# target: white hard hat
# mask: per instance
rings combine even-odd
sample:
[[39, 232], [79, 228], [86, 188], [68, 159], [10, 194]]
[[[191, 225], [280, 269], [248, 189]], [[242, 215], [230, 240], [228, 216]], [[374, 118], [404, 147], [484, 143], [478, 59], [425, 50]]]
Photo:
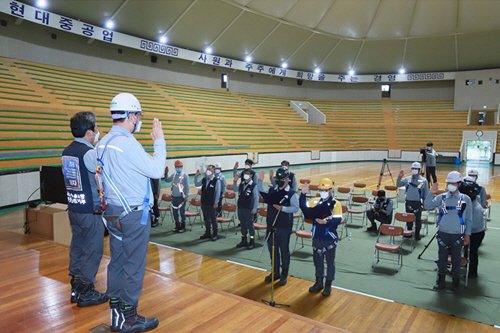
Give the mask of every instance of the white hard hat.
[[[121, 93], [116, 95], [111, 102], [110, 107], [111, 112], [115, 111], [136, 112], [143, 112], [140, 103], [137, 98], [133, 95], [129, 93]], [[125, 118], [127, 116], [126, 114], [120, 115], [114, 114], [113, 119]]]
[[446, 182], [451, 183], [457, 183], [462, 181], [462, 178], [461, 174], [457, 171], [453, 171], [449, 173], [447, 177]]
[[216, 163], [215, 165], [215, 169], [217, 169], [220, 168], [218, 169], [222, 168], [221, 164], [220, 163]]
[[463, 181], [474, 183], [475, 181], [475, 179], [474, 178], [470, 176], [465, 176], [467, 177], [463, 178]]
[[419, 162], [416, 162], [412, 163], [411, 167], [412, 169], [415, 168], [421, 169], [421, 164]]
[[478, 170], [476, 169], [472, 169], [468, 171], [468, 175], [478, 176]]

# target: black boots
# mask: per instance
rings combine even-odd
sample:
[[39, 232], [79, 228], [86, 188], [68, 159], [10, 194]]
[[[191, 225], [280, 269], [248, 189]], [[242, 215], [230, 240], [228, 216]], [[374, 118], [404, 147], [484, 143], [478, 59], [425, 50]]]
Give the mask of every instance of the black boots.
[[210, 232], [208, 231], [206, 231], [205, 234], [204, 233], [201, 237], [200, 235], [200, 240], [209, 239], [213, 238], [212, 237]]
[[123, 303], [122, 303], [120, 307], [121, 314], [123, 317], [124, 321], [119, 331], [120, 333], [145, 332], [149, 331], [157, 327], [159, 323], [158, 318], [146, 318], [137, 314], [137, 308], [133, 306], [129, 306]]
[[287, 281], [288, 271], [290, 270], [286, 269], [282, 269], [281, 275], [279, 283], [280, 286], [282, 286], [286, 285]]
[[77, 277], [72, 277], [71, 282], [71, 303], [77, 303], [77, 300], [82, 288], [82, 284], [83, 285], [78, 275]]
[[242, 239], [241, 242], [236, 245], [237, 248], [245, 247], [248, 246], [247, 237], [242, 235]]
[[253, 249], [255, 245], [254, 238], [253, 236], [250, 236], [250, 240], [247, 248], [249, 250]]
[[445, 288], [445, 273], [438, 273], [438, 275], [436, 283], [433, 288], [434, 289], [441, 290]]
[[179, 222], [179, 227], [178, 232], [180, 233], [184, 233], [185, 231], [185, 222], [181, 222], [180, 224]]
[[109, 303], [110, 307], [110, 313], [111, 311], [110, 319], [111, 317], [110, 330], [112, 332], [118, 332], [122, 325], [124, 321], [120, 308], [121, 304], [120, 300], [117, 298], [111, 298]]
[[[272, 282], [272, 273], [270, 274], [269, 275], [265, 277], [265, 282]], [[275, 281], [281, 278], [279, 271], [274, 273], [274, 279]]]
[[369, 226], [367, 229], [367, 231], [378, 231], [378, 229], [375, 223], [372, 223], [370, 228]]
[[453, 277], [452, 284], [452, 290], [455, 295], [461, 295], [460, 286], [460, 278], [458, 277]]
[[217, 236], [218, 231], [216, 230], [214, 230], [211, 240], [212, 241], [216, 241], [218, 239]]
[[83, 287], [78, 297], [77, 302], [77, 307], [84, 307], [92, 305], [96, 305], [101, 304], [107, 302], [108, 298], [105, 293], [101, 293], [95, 290], [94, 284], [83, 284]]
[[316, 282], [313, 286], [309, 288], [309, 292], [317, 292], [321, 291], [324, 287], [323, 282], [323, 277], [316, 277]]
[[329, 296], [331, 294], [331, 290], [332, 280], [328, 280], [328, 278], [325, 283], [325, 287], [322, 294], [324, 296]]
[[151, 227], [153, 228], [158, 226], [159, 225], [159, 221], [158, 217], [154, 217], [153, 221], [151, 223]]
[[181, 224], [179, 222], [175, 222], [175, 229], [174, 227], [173, 232], [177, 232], [175, 233], [179, 232], [180, 228], [181, 230]]

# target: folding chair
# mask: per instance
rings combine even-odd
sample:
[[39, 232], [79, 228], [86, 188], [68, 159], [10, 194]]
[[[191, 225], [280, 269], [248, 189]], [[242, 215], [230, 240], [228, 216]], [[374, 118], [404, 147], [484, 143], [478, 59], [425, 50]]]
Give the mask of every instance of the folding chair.
[[340, 233], [338, 233], [339, 237], [339, 241], [340, 239], [341, 241], [344, 230], [347, 238], [348, 234], [346, 222], [346, 214], [348, 210], [348, 208], [346, 205], [342, 205], [342, 220], [339, 225], [340, 226], [342, 226], [342, 229]]
[[[380, 251], [382, 251], [398, 255], [396, 270], [398, 273], [399, 267], [403, 265], [403, 259], [402, 252], [403, 248], [402, 245], [404, 228], [400, 226], [385, 224], [381, 224], [379, 229], [379, 233], [376, 241], [374, 255], [372, 263], [372, 269], [379, 262], [380, 258]], [[380, 243], [380, 235], [385, 235], [389, 236], [389, 243]], [[401, 240], [399, 244], [395, 244], [396, 242], [396, 237], [400, 236]]]
[[491, 209], [491, 201], [492, 203], [491, 195], [487, 193], [486, 197], [487, 201], [487, 203], [484, 207], [483, 205], [484, 213], [484, 222], [485, 230], [487, 227], [487, 221], [491, 220], [490, 219]]
[[[161, 224], [163, 224], [164, 219], [168, 211], [170, 211], [172, 214], [171, 208], [172, 196], [169, 194], [163, 194], [161, 198], [161, 200], [158, 204], [158, 208], [160, 212]], [[169, 203], [167, 205], [167, 207], [162, 207], [161, 205], [164, 201]]]
[[411, 253], [414, 247], [415, 234], [414, 230], [415, 224], [415, 215], [412, 213], [405, 213], [397, 212], [395, 215], [395, 221], [403, 222], [407, 224], [408, 226], [408, 223], [413, 223], [413, 228], [410, 230], [405, 229], [403, 233], [404, 237], [410, 237], [410, 251]]
[[237, 193], [233, 192], [226, 191], [224, 195], [225, 202], [229, 202], [228, 201], [232, 203], [235, 203], [236, 199], [235, 200], [236, 196], [236, 194]]
[[367, 202], [371, 205], [373, 205], [375, 202], [378, 196], [378, 190], [374, 189], [376, 190], [372, 190], [372, 198]]
[[[368, 198], [367, 198], [363, 196], [354, 196], [350, 199], [352, 200], [351, 207], [350, 209], [349, 207], [347, 211], [347, 215], [346, 224], [349, 220], [349, 216], [351, 219], [351, 224], [352, 222], [353, 216], [351, 215], [357, 215], [361, 214], [362, 216], [362, 225], [366, 224], [365, 223], [366, 212], [368, 205]], [[352, 208], [352, 203], [362, 204], [361, 205], [361, 209], [356, 209]]]
[[[201, 199], [197, 198], [193, 198], [190, 200], [190, 204], [189, 209], [187, 206], [185, 211], [186, 217], [187, 217], [190, 224], [190, 231], [192, 231], [193, 225], [194, 224], [191, 220], [191, 218], [194, 218], [194, 222], [196, 221], [196, 217], [199, 216], [200, 218], [200, 222], [203, 228], [203, 223], [201, 216]], [[190, 210], [194, 205], [194, 210]]]
[[228, 190], [234, 191], [233, 186], [233, 184], [227, 184], [226, 187], [227, 191]]
[[[232, 222], [236, 230], [236, 226], [235, 222], [236, 214], [236, 204], [232, 203], [224, 203], [222, 207], [222, 210], [223, 214], [226, 213], [226, 216], [217, 217], [217, 222], [221, 224], [221, 228], [223, 232], [224, 230], [223, 225], [224, 223], [228, 223], [228, 224]], [[225, 237], [227, 238], [227, 233], [229, 229], [229, 226], [228, 226], [225, 233]], [[237, 234], [237, 231], [235, 231], [235, 234]]]
[[304, 218], [303, 221], [302, 225], [300, 230], [298, 230], [295, 232], [296, 236], [296, 239], [292, 253], [293, 252], [295, 252], [297, 242], [299, 237], [302, 239], [302, 247], [303, 249], [304, 245], [303, 239], [305, 238], [312, 239], [312, 232], [309, 230], [304, 230], [304, 222], [312, 225], [313, 223], [314, 222], [310, 219]]
[[[266, 230], [267, 228], [267, 220], [266, 223], [254, 222], [254, 227], [257, 232], [257, 235], [260, 240], [260, 238], [259, 230]], [[258, 214], [261, 218], [261, 222], [262, 222], [262, 219], [267, 218], [267, 208], [262, 207], [258, 209]]]
[[[309, 191], [318, 191], [319, 189], [319, 185], [315, 185], [311, 184], [309, 186]], [[308, 194], [310, 193], [306, 194], [306, 198], [314, 198], [318, 195], [314, 194]]]
[[[398, 207], [399, 189], [397, 186], [393, 185], [386, 185], [384, 188], [386, 192], [386, 197], [396, 202], [394, 206], [396, 208]], [[389, 192], [394, 192], [394, 194], [389, 194]]]
[[[434, 218], [433, 221], [430, 221], [431, 214], [429, 213], [436, 213], [437, 211], [436, 209], [428, 210], [424, 208], [422, 208], [422, 214], [421, 221], [423, 225], [425, 222], [425, 227], [422, 229], [425, 230], [425, 234], [423, 235], [427, 235], [428, 234], [428, 230], [429, 224], [436, 224], [437, 214], [433, 214]], [[424, 215], [423, 213], [425, 213], [425, 217]]]
[[352, 188], [351, 191], [351, 197], [358, 196], [365, 196], [366, 192], [366, 184], [364, 183], [354, 183]]
[[[348, 206], [350, 203], [350, 195], [351, 189], [348, 187], [338, 187], [337, 189], [337, 193], [335, 197], [336, 200], [342, 202], [347, 202]], [[344, 196], [339, 196], [339, 194], [344, 194]]]
[[[465, 267], [466, 268], [465, 279], [465, 288], [467, 288], [468, 284], [469, 273], [470, 259], [470, 246], [467, 246], [467, 255], [462, 256], [461, 259], [461, 267]], [[451, 264], [451, 255], [449, 255], [447, 261], [449, 267]], [[447, 271], [451, 274], [453, 273], [449, 270]]]

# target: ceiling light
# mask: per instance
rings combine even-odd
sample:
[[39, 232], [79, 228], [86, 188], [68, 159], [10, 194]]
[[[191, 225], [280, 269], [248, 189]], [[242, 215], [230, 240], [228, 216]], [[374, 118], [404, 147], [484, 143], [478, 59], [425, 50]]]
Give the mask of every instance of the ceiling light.
[[353, 74], [354, 76], [355, 72], [352, 68], [351, 70], [349, 70], [348, 74], [352, 76]]
[[212, 48], [208, 47], [207, 47], [205, 51], [205, 53], [210, 54], [212, 53]]
[[167, 42], [167, 38], [165, 36], [161, 36], [160, 39], [160, 43], [166, 43]]
[[44, 0], [38, 0], [36, 3], [37, 7], [41, 8], [45, 8], [47, 6], [47, 2]]
[[400, 74], [405, 74], [406, 70], [405, 72], [405, 68], [400, 68], [399, 71]]
[[317, 68], [313, 71], [316, 73], [320, 73], [320, 69], [318, 68]]
[[247, 56], [245, 59], [246, 62], [251, 62], [252, 60], [251, 56]]
[[288, 64], [285, 62], [284, 61], [281, 65], [282, 68], [287, 68]]
[[111, 29], [114, 27], [114, 22], [112, 20], [108, 20], [105, 24], [106, 28]]

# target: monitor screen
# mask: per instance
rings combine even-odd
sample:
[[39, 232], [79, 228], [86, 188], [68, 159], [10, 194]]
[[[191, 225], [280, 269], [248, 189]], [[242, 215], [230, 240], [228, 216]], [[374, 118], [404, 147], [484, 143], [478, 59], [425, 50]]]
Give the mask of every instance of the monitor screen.
[[57, 203], [68, 204], [67, 197], [67, 193], [62, 170], [62, 166], [40, 166], [40, 177], [41, 199], [47, 203]]

